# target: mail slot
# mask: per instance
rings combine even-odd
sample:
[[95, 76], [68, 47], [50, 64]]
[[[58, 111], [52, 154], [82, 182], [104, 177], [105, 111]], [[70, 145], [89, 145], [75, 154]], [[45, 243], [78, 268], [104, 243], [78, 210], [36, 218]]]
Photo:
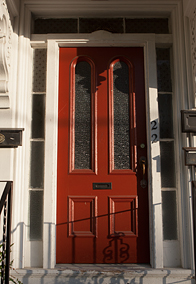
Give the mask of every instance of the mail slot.
[[185, 147], [181, 148], [185, 151], [185, 165], [189, 166], [196, 165], [196, 147]]
[[93, 189], [112, 189], [112, 183], [93, 183]]
[[22, 128], [4, 129], [1, 128], [0, 131], [0, 148], [15, 148], [22, 145], [22, 133], [24, 129]]
[[196, 110], [181, 110], [181, 120], [182, 128], [182, 132], [196, 132]]

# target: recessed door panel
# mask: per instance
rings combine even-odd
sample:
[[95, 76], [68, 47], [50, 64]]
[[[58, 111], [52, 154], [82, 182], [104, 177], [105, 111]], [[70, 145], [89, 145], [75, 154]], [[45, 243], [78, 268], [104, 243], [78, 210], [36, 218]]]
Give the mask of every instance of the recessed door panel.
[[147, 177], [140, 162], [141, 157], [146, 157], [146, 147], [140, 147], [141, 144], [146, 146], [144, 67], [143, 48], [60, 48], [59, 91], [58, 147], [57, 234], [57, 263], [149, 263], [148, 196], [147, 182]]

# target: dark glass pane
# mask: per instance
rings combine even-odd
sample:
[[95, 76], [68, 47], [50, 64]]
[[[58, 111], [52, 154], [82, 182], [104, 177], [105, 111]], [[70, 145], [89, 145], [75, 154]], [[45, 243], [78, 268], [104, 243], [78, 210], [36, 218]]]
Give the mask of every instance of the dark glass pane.
[[100, 30], [104, 30], [108, 31], [112, 33], [123, 33], [123, 18], [80, 18], [79, 21], [79, 32], [82, 33], [89, 33]]
[[36, 19], [34, 23], [34, 29], [33, 33], [38, 34], [59, 33], [77, 33], [77, 21], [79, 20], [72, 18], [73, 19], [67, 18], [63, 18], [65, 19]]
[[158, 94], [159, 115], [160, 123], [160, 138], [173, 138], [173, 117], [172, 98], [172, 94]]
[[45, 97], [44, 95], [40, 95], [34, 94], [33, 96], [33, 100], [32, 119], [32, 138], [44, 138], [45, 136]]
[[78, 63], [77, 64], [75, 70], [75, 169], [91, 169], [91, 65], [87, 62], [83, 61]]
[[32, 141], [31, 144], [31, 163], [30, 182], [30, 187], [33, 188], [43, 188], [44, 186], [44, 142], [42, 141]]
[[30, 189], [30, 215], [30, 240], [42, 240], [43, 224], [43, 191], [31, 191]]
[[33, 71], [33, 92], [45, 92], [46, 90], [46, 66], [47, 50], [45, 49], [35, 49], [34, 52]]
[[[133, 18], [135, 19], [126, 18], [125, 23], [126, 33], [148, 33], [167, 34], [169, 33], [168, 22], [168, 18]], [[37, 34], [60, 33], [77, 33], [78, 23], [78, 19], [74, 18], [54, 19], [56, 18], [46, 19], [39, 19], [39, 18], [34, 21], [34, 28], [33, 33]], [[124, 27], [123, 18], [79, 18], [79, 27], [80, 33], [90, 33], [99, 30], [105, 30], [114, 33], [124, 33]]]
[[163, 224], [163, 239], [166, 240], [176, 240], [177, 238], [177, 217], [176, 198], [176, 192], [174, 191], [162, 191], [162, 204]]
[[161, 183], [162, 187], [175, 187], [176, 185], [175, 167], [174, 150], [174, 142], [172, 141], [161, 141], [160, 143], [161, 161]]
[[172, 92], [171, 72], [170, 67], [170, 49], [168, 48], [162, 49], [164, 48], [158, 48], [156, 49], [157, 61], [157, 69], [158, 87], [158, 91], [161, 92]]
[[129, 96], [129, 68], [125, 62], [120, 61], [115, 64], [113, 68], [113, 85], [114, 117], [114, 169], [130, 169], [130, 108], [129, 103], [130, 105]]
[[152, 33], [163, 34], [167, 34], [169, 33], [168, 24], [168, 19], [166, 18], [136, 18], [134, 19], [125, 19], [126, 29], [126, 33]]

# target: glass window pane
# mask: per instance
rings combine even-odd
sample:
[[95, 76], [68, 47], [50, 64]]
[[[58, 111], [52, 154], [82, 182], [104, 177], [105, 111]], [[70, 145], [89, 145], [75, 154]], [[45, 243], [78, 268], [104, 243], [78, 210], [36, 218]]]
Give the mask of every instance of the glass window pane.
[[158, 94], [159, 115], [160, 123], [160, 138], [173, 138], [173, 117], [172, 98], [172, 94]]
[[82, 33], [89, 33], [100, 30], [104, 30], [108, 31], [112, 33], [123, 33], [123, 18], [80, 18], [79, 21], [79, 32]]
[[157, 59], [157, 67], [158, 91], [161, 92], [172, 92], [171, 74], [170, 65], [170, 49], [168, 48], [162, 49], [164, 48], [158, 48], [156, 49]]
[[44, 142], [42, 141], [32, 141], [31, 144], [31, 163], [30, 182], [30, 187], [33, 188], [43, 188], [44, 186]]
[[33, 92], [45, 92], [46, 90], [46, 66], [47, 50], [45, 49], [36, 49], [34, 50], [33, 73]]
[[91, 67], [89, 63], [85, 61], [82, 61], [76, 64], [75, 71], [75, 169], [91, 169]]
[[43, 138], [44, 140], [45, 134], [45, 96], [43, 95], [34, 94], [33, 96], [33, 100], [32, 119], [32, 138]]
[[149, 33], [168, 34], [169, 32], [168, 23], [168, 19], [166, 18], [137, 18], [133, 19], [125, 19], [126, 27], [126, 33]]
[[60, 19], [36, 19], [34, 23], [34, 33], [37, 34], [59, 33], [77, 33], [77, 30], [78, 20], [73, 18], [64, 18]]
[[34, 191], [30, 190], [30, 230], [29, 234], [30, 240], [42, 240], [43, 224], [43, 191]]
[[114, 64], [113, 69], [113, 100], [114, 122], [114, 169], [131, 169], [130, 160], [130, 110], [129, 87], [129, 69], [126, 63], [122, 61], [119, 61]]
[[163, 224], [163, 236], [164, 240], [176, 240], [177, 238], [177, 217], [176, 198], [176, 192], [174, 191], [162, 191], [162, 204]]
[[164, 187], [175, 187], [176, 185], [175, 167], [174, 150], [174, 142], [172, 141], [161, 141], [160, 143], [161, 161], [161, 186]]

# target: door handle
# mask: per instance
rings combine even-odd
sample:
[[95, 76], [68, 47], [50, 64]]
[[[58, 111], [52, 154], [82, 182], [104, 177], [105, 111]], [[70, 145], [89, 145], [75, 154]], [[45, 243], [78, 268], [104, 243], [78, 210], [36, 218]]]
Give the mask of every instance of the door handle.
[[146, 162], [147, 164], [146, 158], [142, 156], [141, 158], [140, 156], [140, 166], [142, 170], [143, 176], [144, 177], [146, 170]]
[[147, 161], [146, 157], [142, 156], [142, 158], [141, 156], [139, 161], [141, 169], [142, 169], [143, 175], [144, 177], [146, 170]]
[[143, 176], [145, 175], [145, 162], [146, 161], [142, 160], [142, 164]]
[[146, 169], [147, 161], [146, 157], [142, 156], [141, 158], [140, 156], [139, 164], [140, 162], [140, 166], [142, 170], [143, 177], [140, 183], [141, 187], [144, 188], [146, 187], [147, 183], [146, 179], [145, 181], [145, 177]]

